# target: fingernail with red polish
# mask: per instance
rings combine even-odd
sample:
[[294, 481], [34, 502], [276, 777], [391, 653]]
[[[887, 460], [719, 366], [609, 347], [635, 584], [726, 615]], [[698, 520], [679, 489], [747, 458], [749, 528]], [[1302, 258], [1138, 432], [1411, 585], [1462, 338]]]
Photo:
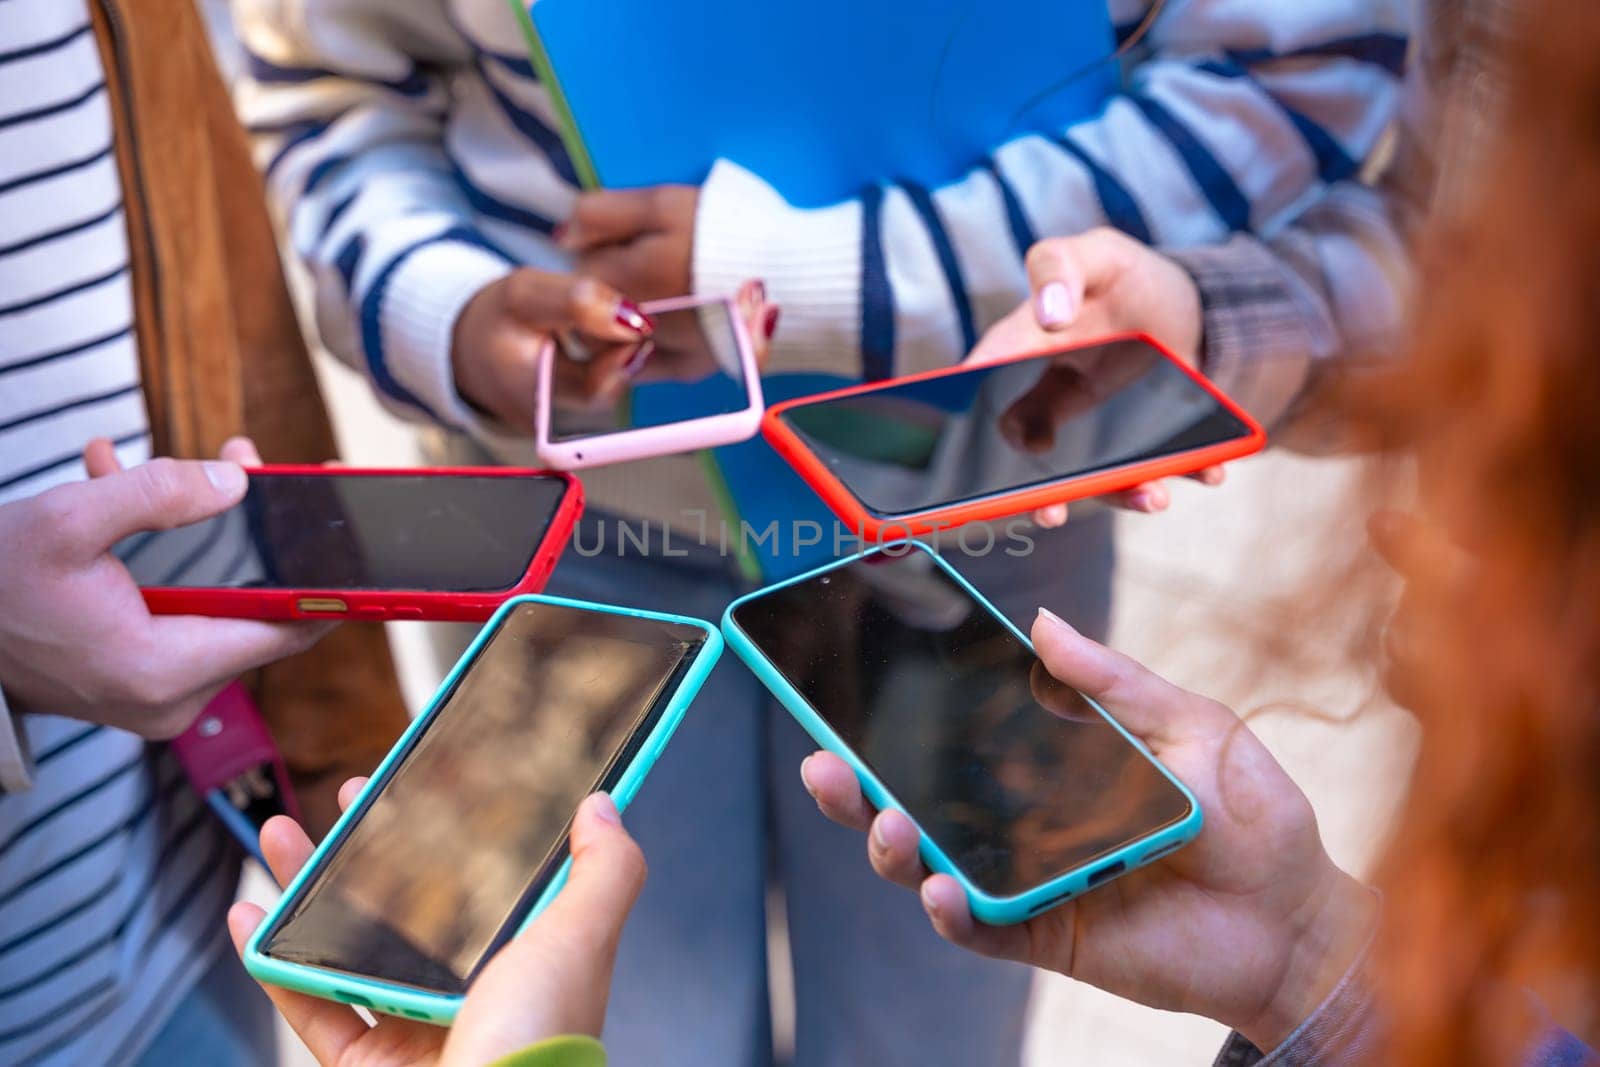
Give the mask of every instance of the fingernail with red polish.
[[764, 331], [765, 337], [769, 340], [773, 338], [776, 332], [780, 317], [780, 308], [776, 307], [770, 307], [766, 314], [764, 324]]
[[1076, 315], [1072, 294], [1063, 282], [1050, 282], [1039, 291], [1036, 302], [1036, 316], [1040, 324], [1047, 328], [1068, 325]]
[[615, 317], [615, 321], [620, 325], [640, 335], [646, 335], [654, 330], [654, 322], [630, 301], [624, 300], [619, 303]]

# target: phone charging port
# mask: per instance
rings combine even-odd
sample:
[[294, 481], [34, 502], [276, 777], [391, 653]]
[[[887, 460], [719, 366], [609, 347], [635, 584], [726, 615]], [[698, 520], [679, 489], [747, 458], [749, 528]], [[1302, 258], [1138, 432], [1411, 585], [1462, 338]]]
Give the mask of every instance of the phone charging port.
[[1126, 868], [1126, 863], [1120, 860], [1103, 867], [1091, 873], [1087, 882], [1088, 888], [1094, 888], [1122, 873]]

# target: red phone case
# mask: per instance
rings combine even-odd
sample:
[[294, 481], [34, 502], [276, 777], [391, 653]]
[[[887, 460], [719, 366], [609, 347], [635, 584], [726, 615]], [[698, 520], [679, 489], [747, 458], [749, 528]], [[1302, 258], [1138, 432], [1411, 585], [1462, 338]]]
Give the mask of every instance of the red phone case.
[[273, 620], [318, 619], [484, 621], [510, 597], [541, 591], [568, 542], [583, 507], [582, 483], [566, 472], [497, 467], [485, 468], [353, 468], [320, 466], [270, 465], [255, 469], [263, 473], [298, 476], [406, 476], [541, 477], [558, 479], [565, 483], [564, 492], [523, 577], [512, 587], [492, 592], [451, 592], [394, 590], [175, 588], [146, 588], [141, 590], [151, 613]]
[[[843, 522], [864, 539], [881, 542], [950, 529], [968, 523], [1003, 519], [1047, 506], [1117, 492], [1157, 479], [1187, 474], [1260, 451], [1268, 441], [1260, 425], [1216, 386], [1148, 335], [1132, 333], [1103, 338], [1092, 345], [1138, 340], [1149, 345], [1183, 371], [1249, 429], [1247, 436], [1212, 446], [1071, 479], [904, 516], [884, 518], [873, 515], [781, 418], [787, 409], [879, 390], [907, 383], [963, 373], [974, 368], [965, 364], [885, 381], [868, 383], [769, 406], [762, 423], [763, 436]], [[1018, 362], [1091, 346], [1087, 344], [1038, 349], [994, 362]]]

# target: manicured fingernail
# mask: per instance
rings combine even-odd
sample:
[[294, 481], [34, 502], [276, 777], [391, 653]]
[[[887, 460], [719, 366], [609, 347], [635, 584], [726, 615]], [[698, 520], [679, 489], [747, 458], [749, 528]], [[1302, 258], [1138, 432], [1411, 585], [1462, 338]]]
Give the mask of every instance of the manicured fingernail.
[[777, 329], [780, 317], [780, 308], [776, 307], [770, 307], [766, 314], [764, 324], [764, 331], [765, 337], [769, 340], [773, 338]]
[[652, 339], [639, 345], [632, 356], [624, 363], [621, 369], [622, 376], [626, 379], [631, 379], [641, 372], [656, 350], [656, 344]]
[[1055, 613], [1042, 606], [1038, 610], [1038, 617], [1045, 620], [1051, 625], [1073, 635], [1077, 634], [1077, 630]]
[[654, 323], [637, 305], [627, 300], [621, 300], [618, 305], [615, 320], [618, 324], [640, 335], [644, 335], [653, 331]]
[[1042, 326], [1049, 327], [1068, 325], [1075, 318], [1076, 310], [1071, 292], [1063, 282], [1049, 282], [1039, 291], [1036, 303], [1036, 316]]
[[208, 479], [214, 488], [221, 493], [231, 495], [242, 491], [247, 482], [247, 477], [243, 469], [238, 464], [222, 461], [208, 461], [202, 465]]
[[882, 819], [874, 819], [872, 826], [872, 839], [881, 851], [886, 851], [890, 848], [890, 843], [885, 832]]
[[940, 910], [939, 905], [930, 890], [929, 882], [924, 882], [919, 892], [921, 902], [926, 912], [931, 916], [937, 916]]
[[815, 794], [816, 787], [811, 778], [811, 767], [815, 756], [814, 754], [805, 758], [802, 762], [799, 769], [801, 778], [803, 783], [809, 792]]
[[595, 816], [608, 823], [615, 826], [621, 826], [620, 815], [613, 800], [607, 793], [596, 793], [590, 801], [592, 811]]

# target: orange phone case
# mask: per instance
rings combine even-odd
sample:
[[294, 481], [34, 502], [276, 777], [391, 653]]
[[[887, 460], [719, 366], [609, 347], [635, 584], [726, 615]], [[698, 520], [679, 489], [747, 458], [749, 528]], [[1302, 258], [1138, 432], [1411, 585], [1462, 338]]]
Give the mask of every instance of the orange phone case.
[[[1131, 340], [1146, 343], [1177, 366], [1247, 428], [1247, 435], [1219, 444], [1107, 470], [906, 515], [882, 516], [873, 514], [781, 418], [790, 409], [845, 397], [887, 390], [906, 383], [966, 373], [979, 368], [966, 364], [880, 382], [868, 383], [773, 405], [767, 409], [762, 422], [763, 436], [837, 515], [863, 538], [879, 543], [955, 528], [967, 523], [999, 520], [1048, 506], [1125, 490], [1153, 480], [1188, 474], [1261, 451], [1267, 443], [1266, 433], [1253, 418], [1212, 383], [1156, 341], [1145, 334], [1124, 334], [1093, 341], [1094, 345]], [[1022, 353], [984, 366], [1053, 356], [1090, 345], [1071, 345]]]

